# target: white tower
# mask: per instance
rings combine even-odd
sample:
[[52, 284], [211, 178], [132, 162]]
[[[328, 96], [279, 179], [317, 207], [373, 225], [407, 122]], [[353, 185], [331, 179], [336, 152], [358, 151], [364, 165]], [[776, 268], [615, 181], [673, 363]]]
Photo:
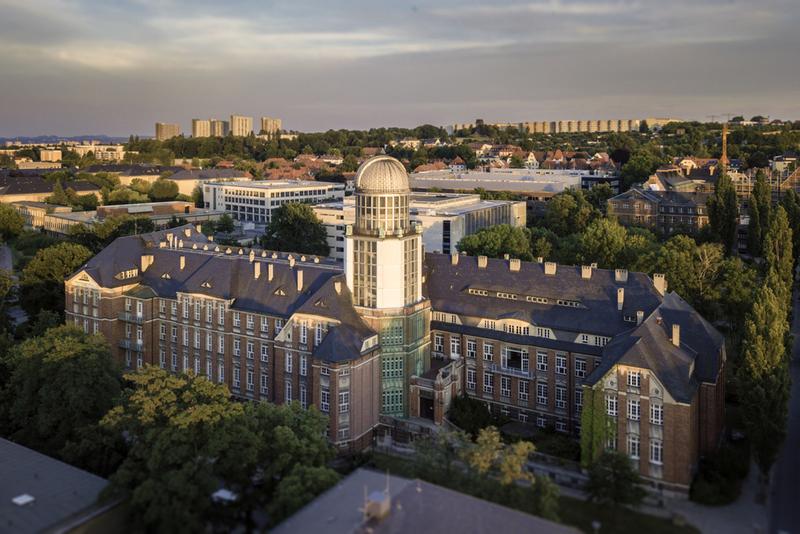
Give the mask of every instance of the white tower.
[[355, 183], [356, 206], [355, 225], [347, 227], [345, 249], [345, 271], [348, 285], [351, 290], [356, 308], [362, 316], [380, 335], [382, 367], [382, 413], [399, 417], [408, 416], [408, 399], [410, 376], [422, 374], [429, 365], [430, 302], [422, 297], [422, 250], [421, 227], [411, 224], [409, 213], [410, 188], [406, 170], [398, 160], [387, 156], [377, 156], [363, 163], [356, 174]]

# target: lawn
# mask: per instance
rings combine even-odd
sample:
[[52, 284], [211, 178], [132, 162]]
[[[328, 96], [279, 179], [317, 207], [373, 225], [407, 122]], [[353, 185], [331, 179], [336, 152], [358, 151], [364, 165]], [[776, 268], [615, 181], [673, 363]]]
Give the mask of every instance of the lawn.
[[[699, 534], [698, 530], [690, 526], [682, 526], [674, 525], [670, 520], [631, 510], [620, 510], [614, 522], [611, 508], [589, 503], [580, 499], [564, 496], [560, 496], [559, 501], [559, 516], [562, 523], [574, 526], [587, 533], [593, 533], [591, 523], [595, 520], [599, 520], [602, 525], [600, 533], [638, 534], [644, 532], [648, 534]], [[413, 464], [406, 459], [374, 452], [368, 464], [377, 469], [396, 475], [411, 478], [416, 478], [417, 474]], [[516, 508], [524, 512], [532, 513], [532, 509], [524, 505]], [[470, 493], [467, 488], [454, 487], [450, 489]]]

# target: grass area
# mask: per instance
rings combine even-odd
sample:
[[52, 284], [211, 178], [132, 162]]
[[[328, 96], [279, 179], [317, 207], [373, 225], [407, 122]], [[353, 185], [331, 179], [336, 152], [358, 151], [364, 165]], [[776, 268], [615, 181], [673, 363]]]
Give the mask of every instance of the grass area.
[[[602, 523], [600, 533], [638, 534], [642, 532], [649, 534], [699, 534], [698, 530], [690, 526], [675, 525], [671, 520], [653, 516], [632, 510], [620, 510], [615, 519], [612, 508], [605, 506], [601, 506], [567, 496], [560, 496], [558, 500], [558, 513], [562, 523], [576, 527], [587, 533], [593, 533], [592, 521], [598, 520]], [[413, 463], [404, 458], [378, 453], [373, 453], [368, 465], [380, 470], [396, 475], [415, 479], [418, 475]], [[524, 499], [513, 502], [501, 501], [498, 503], [529, 513], [534, 513], [533, 501]], [[472, 488], [449, 487], [454, 490], [472, 494]], [[430, 482], [442, 484], [441, 480]]]

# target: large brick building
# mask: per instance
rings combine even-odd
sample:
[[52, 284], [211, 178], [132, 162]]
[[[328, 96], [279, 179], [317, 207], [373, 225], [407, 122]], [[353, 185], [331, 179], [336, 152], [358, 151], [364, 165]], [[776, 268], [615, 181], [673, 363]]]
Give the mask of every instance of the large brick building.
[[222, 247], [190, 226], [118, 239], [66, 280], [67, 321], [107, 337], [125, 368], [155, 365], [175, 372], [190, 371], [227, 385], [236, 398], [313, 405], [330, 416], [329, 438], [342, 449], [359, 449], [369, 445], [380, 430], [427, 419], [440, 425], [453, 397], [465, 393], [483, 401], [493, 410], [523, 422], [577, 435], [586, 393], [600, 391], [608, 401], [606, 418], [619, 428], [607, 445], [627, 451], [650, 479], [687, 487], [700, 455], [714, 449], [722, 428], [724, 347], [722, 337], [675, 293], [669, 293], [663, 276], [542, 263], [423, 253], [420, 228], [409, 220], [409, 180], [400, 162], [382, 155], [367, 161], [356, 175], [356, 221], [347, 229], [344, 264], [310, 256]]

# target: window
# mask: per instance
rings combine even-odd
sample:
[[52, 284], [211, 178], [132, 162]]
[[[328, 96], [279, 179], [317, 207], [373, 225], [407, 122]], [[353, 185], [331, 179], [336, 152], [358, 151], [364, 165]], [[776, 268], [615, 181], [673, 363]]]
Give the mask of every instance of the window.
[[627, 406], [628, 415], [628, 419], [636, 421], [640, 420], [640, 401], [637, 399], [628, 399]]
[[184, 353], [183, 358], [183, 365], [182, 370], [183, 372], [187, 372], [189, 368], [189, 359], [188, 354]]
[[224, 340], [224, 336], [220, 334], [218, 337], [218, 353], [220, 354], [224, 354], [224, 344], [225, 346]]
[[160, 299], [159, 302], [159, 313], [163, 315], [167, 314], [166, 313], [166, 302], [164, 299]]
[[502, 397], [510, 398], [511, 394], [511, 381], [510, 377], [505, 376], [501, 376], [501, 389], [500, 393]]
[[433, 351], [439, 353], [443, 352], [443, 343], [444, 339], [442, 335], [440, 334], [435, 334], [434, 337], [434, 344]]
[[260, 378], [260, 393], [266, 395], [268, 392], [268, 375], [265, 373], [261, 373]]
[[166, 326], [165, 324], [161, 324], [160, 327], [159, 339], [163, 341], [164, 340], [166, 339]]
[[137, 301], [136, 304], [136, 314], [138, 318], [144, 317], [143, 316], [143, 302], [141, 301]]
[[172, 317], [176, 317], [177, 315], [177, 303], [178, 302], [175, 301], [171, 302], [171, 315]]
[[582, 388], [578, 387], [575, 390], [575, 412], [579, 414], [582, 410], [583, 400], [583, 392]]
[[182, 301], [182, 315], [184, 319], [188, 319], [189, 317], [189, 306], [190, 306], [189, 302], [190, 302], [188, 297], [184, 297]]
[[344, 391], [339, 393], [339, 413], [349, 413], [349, 409], [350, 391]]
[[238, 312], [233, 312], [233, 327], [235, 328], [239, 328], [241, 322], [240, 317], [240, 313]]
[[639, 459], [640, 455], [640, 445], [639, 436], [635, 434], [629, 434], [628, 439], [628, 452], [629, 456], [633, 459]]
[[247, 313], [246, 318], [246, 329], [251, 332], [254, 328], [254, 319], [253, 315]]
[[630, 387], [639, 388], [641, 381], [641, 373], [638, 371], [628, 371], [627, 376], [627, 385]]
[[206, 306], [206, 322], [208, 323], [212, 323], [213, 321], [213, 304], [209, 301]]
[[466, 385], [467, 389], [475, 391], [476, 387], [476, 370], [473, 368], [468, 368], [467, 371]]
[[285, 398], [284, 400], [286, 403], [291, 402], [292, 398], [292, 383], [287, 381], [285, 384]]
[[323, 329], [321, 324], [317, 324], [315, 327], [315, 346], [320, 344], [322, 340], [323, 334]]
[[587, 334], [581, 334], [580, 337], [580, 343], [584, 344], [588, 344], [589, 342], [589, 335]]
[[320, 402], [320, 411], [327, 413], [329, 412], [330, 392], [328, 387], [324, 387], [321, 389]]
[[177, 328], [176, 326], [172, 326], [171, 329], [171, 339], [173, 343], [177, 343]]
[[189, 345], [189, 329], [185, 327], [183, 329], [183, 345], [188, 347]]
[[493, 373], [485, 372], [484, 371], [483, 390], [486, 393], [493, 393]]
[[556, 432], [557, 431], [562, 432], [567, 432], [567, 426], [566, 422], [562, 421], [557, 421], [555, 425]]
[[177, 362], [177, 354], [174, 350], [171, 355], [171, 365], [172, 371], [177, 372], [177, 367], [178, 369]]
[[663, 405], [655, 403], [650, 403], [650, 420], [651, 424], [658, 425], [663, 425]]
[[304, 409], [308, 408], [307, 392], [307, 388], [305, 384], [300, 384], [299, 398], [300, 400], [301, 405]]
[[213, 350], [213, 336], [210, 332], [206, 332], [206, 350], [210, 352], [211, 351]]
[[[125, 301], [125, 310], [126, 312], [130, 312], [132, 308], [132, 302], [130, 298], [126, 298]], [[84, 296], [85, 298], [85, 293]]]
[[586, 375], [587, 367], [587, 363], [585, 359], [576, 359], [574, 363], [575, 369], [575, 376], [579, 378], [584, 378]]
[[194, 312], [194, 320], [196, 321], [200, 321], [201, 315], [201, 305], [199, 301], [197, 301], [196, 303], [195, 301]]
[[251, 359], [250, 360], [254, 359], [254, 342], [250, 341], [247, 341], [246, 346], [246, 353], [247, 359]]
[[527, 423], [528, 421], [528, 414], [525, 413], [520, 411], [518, 414], [518, 421], [523, 423]]
[[239, 338], [234, 338], [233, 343], [233, 352], [234, 356], [240, 356], [241, 351], [240, 350], [240, 346], [241, 342]]
[[268, 363], [268, 346], [265, 342], [261, 344], [260, 355], [260, 361], [264, 363]]
[[300, 376], [307, 376], [307, 355], [301, 353], [300, 358]]
[[201, 334], [199, 330], [195, 328], [194, 335], [194, 348], [199, 349], [200, 349], [201, 345]]
[[338, 440], [343, 440], [348, 439], [349, 435], [349, 428], [340, 428], [337, 433]]
[[466, 354], [467, 358], [474, 359], [476, 358], [476, 347], [477, 345], [475, 340], [467, 340], [466, 345]]
[[493, 359], [494, 349], [494, 345], [490, 344], [484, 343], [483, 348], [483, 359], [486, 361], [492, 361]]
[[240, 368], [236, 367], [234, 367], [233, 372], [233, 387], [235, 388], [239, 388], [240, 386]]
[[518, 387], [518, 397], [520, 401], [528, 401], [529, 395], [529, 382], [524, 380], [520, 380]]
[[212, 362], [210, 358], [206, 358], [206, 375], [210, 381], [212, 379], [213, 367]]
[[275, 336], [277, 336], [281, 331], [283, 326], [283, 322], [282, 319], [276, 319], [275, 322]]
[[536, 424], [538, 428], [545, 428], [546, 426], [546, 418], [541, 416], [537, 416]]
[[567, 402], [567, 392], [566, 387], [561, 385], [557, 385], [555, 390], [556, 396], [555, 404], [556, 408], [565, 409]]
[[616, 395], [606, 395], [606, 408], [608, 416], [616, 417], [618, 414], [618, 401]]
[[537, 351], [537, 371], [547, 371], [548, 367], [547, 357], [547, 353], [543, 352]]
[[292, 353], [287, 353], [285, 357], [285, 372], [287, 373], [292, 373], [293, 363]]
[[162, 369], [166, 369], [166, 351], [162, 348], [159, 353], [159, 358], [160, 366]]
[[218, 309], [218, 323], [220, 326], [224, 325], [225, 311], [225, 305], [224, 303], [220, 303]]
[[461, 341], [459, 337], [452, 336], [450, 340], [450, 354], [451, 358], [459, 358], [461, 355]]
[[253, 391], [254, 389], [254, 375], [253, 371], [248, 369], [246, 373], [246, 387], [247, 391]]
[[306, 323], [302, 322], [300, 325], [300, 335], [299, 342], [304, 345], [307, 344], [308, 334], [308, 328]]
[[556, 368], [555, 370], [556, 374], [566, 375], [567, 371], [567, 359], [565, 355], [561, 354], [556, 354]]
[[663, 443], [658, 440], [650, 439], [650, 462], [654, 464], [661, 465], [663, 462]]
[[546, 405], [548, 401], [548, 384], [540, 381], [537, 385], [537, 403], [539, 404]]
[[268, 327], [268, 318], [263, 316], [262, 316], [260, 320], [260, 330], [263, 334], [263, 332], [268, 332], [269, 328]]
[[224, 382], [225, 376], [225, 371], [224, 364], [220, 363], [218, 365], [218, 382]]

